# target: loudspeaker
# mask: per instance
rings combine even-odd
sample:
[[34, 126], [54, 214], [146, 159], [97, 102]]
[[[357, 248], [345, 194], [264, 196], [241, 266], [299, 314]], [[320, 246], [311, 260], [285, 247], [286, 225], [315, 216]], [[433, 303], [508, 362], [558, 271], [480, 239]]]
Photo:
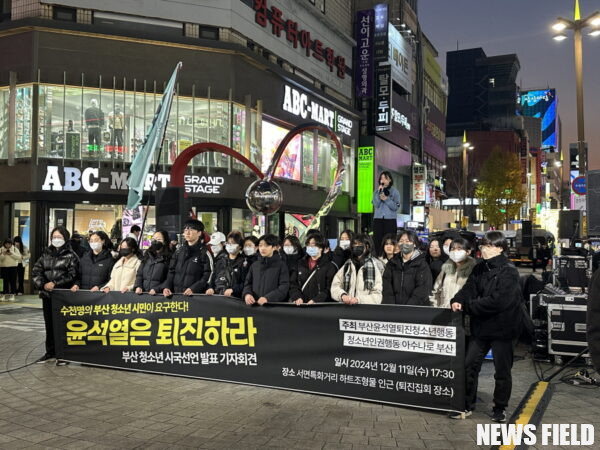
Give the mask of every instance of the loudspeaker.
[[559, 213], [559, 239], [577, 239], [581, 238], [582, 218], [582, 211], [578, 210], [561, 210]]
[[183, 223], [187, 215], [186, 213], [184, 197], [184, 187], [169, 187], [157, 190], [156, 221], [157, 230], [164, 230], [172, 234], [181, 234]]
[[522, 221], [522, 244], [520, 244], [524, 247], [532, 247], [533, 245], [533, 237], [532, 222], [527, 220], [523, 220], [525, 221]]
[[590, 170], [587, 175], [587, 210], [588, 232], [588, 236], [593, 237], [600, 237], [600, 170]]

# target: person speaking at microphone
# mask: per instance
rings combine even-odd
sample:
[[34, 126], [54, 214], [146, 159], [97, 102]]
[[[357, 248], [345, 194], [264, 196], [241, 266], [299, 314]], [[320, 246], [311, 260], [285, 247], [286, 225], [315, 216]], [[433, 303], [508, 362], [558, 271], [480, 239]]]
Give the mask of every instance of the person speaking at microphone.
[[374, 245], [374, 249], [380, 249], [383, 236], [387, 234], [397, 234], [397, 211], [400, 205], [400, 195], [397, 189], [393, 187], [393, 180], [389, 171], [382, 171], [379, 177], [378, 187], [373, 194], [372, 203], [374, 207], [373, 233]]

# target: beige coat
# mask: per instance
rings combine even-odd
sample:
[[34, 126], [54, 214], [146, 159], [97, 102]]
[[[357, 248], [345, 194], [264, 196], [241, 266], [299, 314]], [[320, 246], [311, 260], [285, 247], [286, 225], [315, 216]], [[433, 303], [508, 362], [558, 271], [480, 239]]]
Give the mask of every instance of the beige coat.
[[135, 283], [137, 272], [141, 264], [140, 259], [133, 255], [128, 261], [125, 257], [121, 257], [115, 264], [111, 272], [110, 282], [101, 288], [107, 287], [112, 291], [120, 291], [125, 288], [132, 290]]
[[452, 299], [465, 284], [474, 267], [476, 262], [473, 258], [469, 256], [463, 265], [459, 266], [449, 259], [443, 264], [440, 273], [434, 283], [433, 290], [430, 299], [432, 306], [438, 307], [449, 308]]
[[363, 280], [364, 265], [359, 269], [357, 274], [354, 264], [350, 263], [351, 271], [351, 287], [349, 292], [345, 292], [343, 287], [344, 273], [345, 265], [337, 272], [332, 282], [331, 291], [332, 298], [336, 301], [341, 302], [342, 295], [347, 294], [351, 297], [355, 297], [359, 300], [358, 304], [381, 304], [382, 300], [382, 274], [375, 263], [375, 277], [373, 289], [369, 291], [364, 290], [364, 278]]
[[13, 244], [8, 251], [4, 246], [0, 246], [0, 267], [17, 267], [19, 263], [21, 263], [22, 259], [21, 254], [18, 249]]

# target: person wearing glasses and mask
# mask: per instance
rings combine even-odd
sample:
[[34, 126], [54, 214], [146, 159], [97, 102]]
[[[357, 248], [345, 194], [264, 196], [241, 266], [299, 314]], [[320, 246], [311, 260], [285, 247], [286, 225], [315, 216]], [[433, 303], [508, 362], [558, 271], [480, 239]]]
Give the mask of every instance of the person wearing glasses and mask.
[[354, 237], [351, 248], [351, 257], [339, 270], [336, 274], [332, 282], [331, 289], [331, 296], [333, 300], [349, 305], [358, 304], [380, 304], [382, 301], [382, 278], [372, 255], [373, 245], [371, 239], [367, 235], [359, 234]]
[[153, 234], [150, 247], [145, 252], [138, 270], [134, 287], [134, 293], [139, 294], [146, 292], [151, 295], [155, 295], [159, 286], [167, 279], [171, 256], [171, 252], [169, 244], [169, 233], [163, 230], [158, 230]]
[[[471, 333], [465, 360], [465, 414], [470, 415], [475, 407], [479, 373], [485, 356], [491, 348], [493, 353], [495, 387], [493, 398], [492, 420], [496, 422], [506, 422], [505, 412], [511, 395], [512, 385], [511, 374], [514, 348], [521, 332], [522, 320], [522, 297], [519, 280], [519, 274], [516, 268], [507, 257], [508, 243], [503, 233], [499, 231], [488, 231], [482, 241], [480, 248], [483, 259], [476, 264], [466, 283], [450, 302], [453, 311], [461, 311], [470, 315]], [[460, 418], [460, 414], [450, 417]]]
[[450, 308], [450, 301], [465, 284], [473, 269], [476, 263], [475, 259], [470, 256], [472, 249], [470, 243], [463, 238], [456, 238], [450, 243], [449, 254], [449, 258], [441, 267], [440, 273], [436, 279], [430, 299], [433, 306], [444, 308]]
[[80, 273], [78, 278], [71, 289], [71, 291], [75, 292], [80, 289], [96, 291], [109, 282], [112, 269], [115, 263], [111, 250], [112, 244], [107, 234], [102, 231], [95, 231], [89, 237], [90, 250], [85, 253], [80, 261]]
[[45, 249], [41, 257], [37, 260], [32, 269], [32, 280], [35, 286], [39, 290], [43, 305], [43, 310], [46, 332], [46, 353], [37, 361], [41, 363], [56, 357], [50, 293], [56, 288], [67, 289], [71, 288], [79, 273], [79, 258], [71, 249], [69, 245], [70, 234], [64, 227], [60, 226], [53, 229], [50, 235], [51, 241], [50, 246]]
[[400, 252], [387, 263], [383, 275], [383, 304], [392, 304], [430, 306], [429, 296], [432, 288], [432, 276], [424, 254], [419, 250], [420, 244], [419, 238], [413, 231], [405, 230], [400, 235], [398, 241]]
[[306, 256], [299, 261], [297, 270], [292, 273], [290, 281], [290, 300], [297, 305], [332, 301], [330, 291], [333, 279], [337, 271], [336, 267], [330, 259], [325, 256], [326, 242], [322, 235], [314, 233], [306, 240]]
[[187, 296], [195, 294], [205, 293], [209, 285], [213, 269], [213, 261], [212, 257], [204, 245], [204, 224], [200, 221], [196, 219], [188, 219], [184, 224], [183, 230], [184, 244], [179, 247], [171, 259], [168, 276], [166, 280], [155, 291], [162, 292], [165, 297], [171, 296], [174, 293], [182, 293]]
[[206, 292], [207, 295], [224, 295], [230, 297], [241, 297], [244, 286], [245, 277], [246, 273], [243, 266], [244, 262], [244, 257], [242, 253], [243, 238], [240, 232], [232, 231], [227, 235], [225, 246], [226, 256], [222, 258], [218, 258], [215, 262], [214, 274], [209, 288]]

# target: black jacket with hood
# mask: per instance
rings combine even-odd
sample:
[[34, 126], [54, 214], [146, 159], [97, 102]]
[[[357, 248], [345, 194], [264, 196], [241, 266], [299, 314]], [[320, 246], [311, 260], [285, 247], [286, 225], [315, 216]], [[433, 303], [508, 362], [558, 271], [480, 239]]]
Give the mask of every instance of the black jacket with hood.
[[477, 263], [463, 288], [458, 292], [450, 302], [451, 304], [457, 302], [461, 304], [464, 312], [471, 316], [472, 335], [481, 339], [492, 340], [496, 339], [507, 340], [519, 337], [522, 326], [522, 297], [520, 287], [519, 273], [505, 255], [502, 254], [488, 260], [482, 260]]
[[308, 263], [310, 257], [306, 256], [299, 261], [297, 270], [292, 273], [290, 280], [290, 300], [294, 301], [300, 298], [305, 302], [312, 300], [316, 302], [324, 302], [333, 301], [330, 292], [333, 279], [337, 272], [337, 268], [328, 256], [324, 255], [318, 259], [315, 267], [310, 271]]
[[253, 295], [256, 301], [261, 297], [265, 297], [270, 302], [283, 302], [288, 300], [289, 288], [290, 285], [288, 267], [279, 254], [275, 253], [269, 258], [259, 257], [257, 261], [252, 264], [246, 278], [242, 296], [242, 300], [248, 294]]
[[170, 259], [170, 255], [158, 253], [153, 250], [147, 250], [142, 261], [137, 273], [134, 288], [134, 292], [139, 286], [145, 293], [153, 289], [159, 292], [161, 286], [166, 280], [169, 273]]
[[406, 262], [403, 261], [402, 254], [395, 255], [386, 265], [383, 275], [383, 297], [382, 304], [391, 304], [412, 305], [429, 306], [430, 302], [429, 298], [433, 285], [431, 272], [424, 255], [419, 250], [415, 250], [410, 260]]
[[104, 248], [97, 256], [92, 250], [86, 251], [80, 261], [80, 270], [78, 279], [73, 283], [83, 289], [88, 290], [96, 286], [101, 287], [107, 284], [110, 279], [111, 271], [115, 263], [112, 253], [109, 249]]
[[166, 288], [170, 289], [174, 293], [181, 293], [190, 288], [194, 294], [205, 293], [210, 283], [213, 267], [213, 262], [212, 257], [208, 252], [200, 240], [195, 244], [191, 246], [186, 242], [178, 248], [171, 259], [167, 279], [156, 290], [162, 290]]

